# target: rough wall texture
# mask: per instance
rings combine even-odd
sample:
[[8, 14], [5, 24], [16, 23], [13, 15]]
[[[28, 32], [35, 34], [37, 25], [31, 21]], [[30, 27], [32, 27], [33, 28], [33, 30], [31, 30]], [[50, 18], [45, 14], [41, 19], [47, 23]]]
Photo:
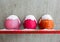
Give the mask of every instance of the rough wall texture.
[[60, 42], [60, 35], [56, 34], [20, 34], [16, 35], [18, 34], [11, 35], [13, 34], [10, 34], [6, 35], [1, 35], [1, 39], [3, 40], [0, 41], [7, 42]]
[[[55, 27], [53, 28], [58, 29], [60, 29], [60, 0], [0, 0], [0, 28], [4, 28], [4, 21], [6, 17], [12, 14], [14, 14], [18, 16], [19, 16], [19, 17], [23, 22], [24, 17], [27, 15], [31, 14], [35, 16], [37, 20], [39, 19], [41, 15], [46, 14], [46, 13], [52, 15], [52, 16], [54, 19], [55, 23]], [[0, 42], [60, 42], [60, 38], [59, 40], [60, 36], [60, 35], [56, 34], [54, 35], [47, 34], [45, 35], [41, 34], [37, 34], [31, 35], [33, 34], [25, 34], [15, 35], [17, 34], [11, 35], [12, 34], [7, 35], [3, 34], [5, 35], [0, 35], [1, 37], [0, 38]], [[23, 28], [23, 27], [24, 26], [20, 27]]]

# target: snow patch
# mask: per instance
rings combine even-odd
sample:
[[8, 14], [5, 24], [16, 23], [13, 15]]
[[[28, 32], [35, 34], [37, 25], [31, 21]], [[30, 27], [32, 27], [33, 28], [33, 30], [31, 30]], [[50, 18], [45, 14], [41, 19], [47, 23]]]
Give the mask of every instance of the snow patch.
[[51, 16], [47, 14], [47, 15], [42, 16], [42, 20], [48, 19], [49, 20], [53, 20]]
[[26, 16], [25, 20], [30, 19], [34, 21], [35, 20], [37, 22], [36, 18], [32, 15], [27, 15], [29, 16]]
[[15, 15], [9, 15], [11, 16], [7, 17], [7, 19], [11, 19], [15, 20], [16, 19], [20, 19]]

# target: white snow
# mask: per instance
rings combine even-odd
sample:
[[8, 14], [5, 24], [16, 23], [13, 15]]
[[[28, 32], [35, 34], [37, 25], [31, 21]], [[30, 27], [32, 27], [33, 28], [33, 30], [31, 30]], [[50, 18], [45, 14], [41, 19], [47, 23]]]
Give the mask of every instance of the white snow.
[[48, 19], [49, 20], [53, 20], [51, 16], [47, 14], [43, 16], [42, 15], [42, 20]]
[[15, 15], [9, 15], [11, 16], [7, 17], [7, 19], [11, 19], [15, 20], [16, 19], [20, 19]]
[[37, 22], [36, 18], [32, 15], [27, 15], [29, 16], [26, 16], [25, 20], [30, 19], [34, 21], [35, 20]]

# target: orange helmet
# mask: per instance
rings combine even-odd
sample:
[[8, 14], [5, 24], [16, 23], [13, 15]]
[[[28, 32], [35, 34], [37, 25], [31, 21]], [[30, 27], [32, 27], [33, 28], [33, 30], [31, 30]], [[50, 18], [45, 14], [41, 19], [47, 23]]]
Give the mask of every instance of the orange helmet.
[[42, 16], [39, 21], [39, 27], [42, 29], [53, 29], [54, 25], [54, 22], [51, 16], [47, 14], [47, 15]]

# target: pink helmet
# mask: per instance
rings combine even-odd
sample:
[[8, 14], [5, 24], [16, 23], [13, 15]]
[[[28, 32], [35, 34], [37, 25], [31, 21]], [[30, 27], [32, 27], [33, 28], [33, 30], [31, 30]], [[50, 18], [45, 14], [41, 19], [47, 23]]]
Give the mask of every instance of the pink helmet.
[[23, 24], [25, 29], [36, 29], [37, 22], [35, 17], [33, 15], [30, 15], [26, 16], [26, 17]]
[[10, 16], [6, 18], [4, 26], [6, 27], [4, 28], [11, 29], [19, 29], [21, 24], [21, 22], [17, 16], [15, 15], [10, 15]]

